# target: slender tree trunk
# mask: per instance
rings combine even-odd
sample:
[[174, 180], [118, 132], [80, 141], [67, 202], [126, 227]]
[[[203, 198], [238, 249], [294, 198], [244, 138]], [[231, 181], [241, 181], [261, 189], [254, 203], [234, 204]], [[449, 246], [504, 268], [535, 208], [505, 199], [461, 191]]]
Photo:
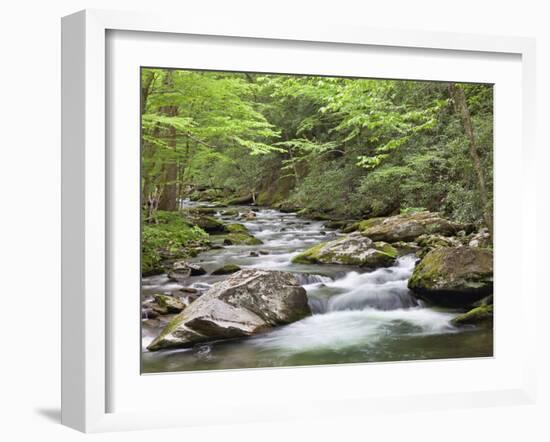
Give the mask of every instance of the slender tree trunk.
[[464, 130], [469, 142], [469, 151], [477, 178], [477, 185], [483, 210], [484, 221], [492, 235], [493, 230], [492, 209], [489, 201], [485, 177], [477, 144], [473, 126], [470, 112], [466, 101], [466, 97], [463, 89], [454, 83], [449, 83], [449, 89], [450, 95], [453, 101], [455, 111], [459, 114], [463, 124]]
[[147, 71], [142, 71], [141, 94], [140, 106], [141, 108], [141, 116], [146, 112], [148, 98], [153, 88], [156, 76], [153, 72]]
[[[164, 186], [158, 207], [159, 210], [173, 211], [177, 210], [177, 182], [178, 172], [176, 155], [177, 143], [177, 133], [175, 127], [170, 127], [164, 130], [166, 134], [165, 137], [167, 141], [167, 148], [173, 152], [168, 157], [164, 165], [164, 173], [163, 180]], [[177, 106], [164, 106], [159, 109], [160, 113], [169, 117], [177, 116], [178, 110]], [[164, 86], [168, 89], [174, 86], [172, 71], [168, 71], [164, 80]]]
[[[147, 143], [145, 143], [143, 135], [143, 130], [142, 128], [141, 139], [141, 162], [142, 182], [141, 203], [142, 207], [146, 205], [148, 200], [148, 193], [150, 177], [149, 176], [149, 171], [144, 165], [144, 159], [152, 154], [150, 147], [148, 149]], [[156, 77], [155, 74], [149, 71], [142, 71], [141, 86], [141, 95], [140, 106], [141, 118], [146, 112], [148, 98], [153, 89], [154, 83]]]

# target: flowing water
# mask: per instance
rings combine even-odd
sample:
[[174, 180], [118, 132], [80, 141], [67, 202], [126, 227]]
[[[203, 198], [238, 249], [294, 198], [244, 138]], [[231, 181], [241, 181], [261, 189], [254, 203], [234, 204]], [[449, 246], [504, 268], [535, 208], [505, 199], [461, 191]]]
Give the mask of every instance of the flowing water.
[[[144, 320], [142, 328], [142, 371], [146, 373], [156, 372], [327, 364], [493, 356], [493, 331], [487, 328], [456, 329], [450, 322], [459, 312], [425, 306], [413, 297], [407, 288], [407, 281], [412, 273], [416, 260], [414, 255], [400, 257], [392, 267], [368, 271], [351, 266], [331, 265], [300, 265], [291, 263], [292, 257], [314, 244], [335, 238], [340, 234], [324, 227], [323, 222], [304, 219], [291, 214], [269, 209], [259, 209], [254, 220], [244, 222], [217, 214], [218, 218], [228, 222], [241, 222], [265, 244], [254, 246], [229, 246], [204, 252], [193, 260], [209, 272], [230, 262], [243, 267], [292, 271], [306, 290], [313, 315], [289, 325], [253, 337], [198, 345], [191, 349], [184, 349], [148, 352], [145, 348], [159, 332], [163, 323]], [[150, 298], [153, 293], [170, 293], [180, 289], [184, 285], [171, 281], [165, 274], [142, 279], [142, 301]], [[185, 286], [205, 291], [214, 283], [228, 277], [205, 275], [190, 278]], [[251, 256], [250, 251], [257, 251], [259, 256]], [[241, 206], [241, 212], [250, 209]]]

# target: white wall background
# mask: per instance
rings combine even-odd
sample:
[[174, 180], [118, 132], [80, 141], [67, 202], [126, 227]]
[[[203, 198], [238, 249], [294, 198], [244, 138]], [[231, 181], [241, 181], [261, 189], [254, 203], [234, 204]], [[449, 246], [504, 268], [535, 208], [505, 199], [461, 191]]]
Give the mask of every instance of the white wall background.
[[[529, 36], [536, 37], [538, 46], [539, 222], [539, 255], [533, 258], [533, 274], [538, 271], [542, 283], [547, 263], [548, 239], [542, 236], [549, 219], [547, 206], [549, 182], [546, 165], [549, 160], [546, 130], [549, 119], [550, 42], [549, 15], [544, 1], [528, 0], [511, 2], [491, 0], [482, 1], [402, 0], [274, 1], [154, 0], [57, 0], [51, 1], [14, 0], [4, 3], [0, 13], [0, 298], [0, 322], [3, 340], [0, 352], [0, 437], [5, 441], [38, 440], [78, 441], [88, 437], [103, 441], [147, 441], [166, 438], [233, 441], [356, 440], [459, 441], [496, 440], [549, 441], [550, 394], [549, 322], [544, 319], [549, 310], [548, 288], [540, 286], [540, 307], [532, 312], [539, 317], [540, 379], [540, 400], [538, 406], [510, 407], [445, 412], [384, 415], [362, 419], [306, 422], [139, 432], [86, 436], [59, 426], [60, 289], [60, 17], [83, 8], [100, 8], [130, 10], [161, 10], [176, 13], [221, 16], [228, 20], [244, 15], [251, 20], [276, 22], [285, 27], [285, 22], [346, 23], [366, 26]], [[514, 232], [510, 232], [510, 241], [514, 241]]]

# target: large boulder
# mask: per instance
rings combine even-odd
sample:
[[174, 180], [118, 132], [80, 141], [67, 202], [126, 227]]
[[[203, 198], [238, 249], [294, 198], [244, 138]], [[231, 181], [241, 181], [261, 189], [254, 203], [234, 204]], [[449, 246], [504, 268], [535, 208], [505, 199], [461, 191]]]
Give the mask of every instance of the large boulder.
[[225, 245], [259, 245], [264, 243], [261, 240], [253, 236], [247, 228], [243, 224], [235, 223], [224, 225], [227, 233], [222, 235], [216, 235], [215, 237], [211, 238], [214, 242], [221, 243]]
[[215, 218], [211, 216], [202, 215], [196, 216], [192, 215], [191, 220], [194, 224], [198, 226], [206, 232], [212, 234], [216, 234], [223, 233], [227, 231], [225, 225], [219, 221]]
[[251, 194], [243, 196], [232, 198], [233, 199], [228, 199], [226, 202], [227, 205], [244, 205], [251, 204], [254, 202], [254, 198], [252, 194]]
[[327, 264], [338, 264], [364, 266], [373, 268], [389, 266], [393, 264], [398, 254], [397, 250], [389, 244], [382, 242], [375, 242], [357, 232], [328, 242], [324, 242], [310, 248], [294, 257], [292, 262], [302, 264], [314, 264], [318, 263]]
[[489, 249], [475, 248], [463, 246], [451, 248], [441, 248], [430, 251], [416, 266], [412, 275], [408, 282], [408, 286], [418, 297], [436, 305], [456, 307], [467, 307], [493, 292], [493, 252]]
[[311, 314], [305, 290], [291, 273], [252, 269], [245, 269], [214, 285], [203, 295], [193, 302], [179, 315], [169, 322], [162, 332], [147, 348], [151, 351], [174, 347], [189, 347], [195, 344], [214, 340], [249, 336], [266, 330], [276, 326], [291, 323]]
[[462, 224], [456, 223], [441, 217], [439, 214], [425, 211], [382, 218], [373, 218], [362, 221], [358, 224], [358, 229], [363, 235], [368, 237], [375, 241], [384, 241], [390, 243], [400, 241], [412, 241], [422, 235], [429, 234], [437, 234], [445, 236], [453, 235], [466, 227]]

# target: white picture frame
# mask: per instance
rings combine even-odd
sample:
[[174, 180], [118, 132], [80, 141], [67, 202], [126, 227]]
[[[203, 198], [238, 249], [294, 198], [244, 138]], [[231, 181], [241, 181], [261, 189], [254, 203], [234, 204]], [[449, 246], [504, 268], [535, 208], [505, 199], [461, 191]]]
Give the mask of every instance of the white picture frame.
[[[403, 51], [426, 50], [436, 58], [450, 53], [469, 54], [480, 60], [492, 54], [510, 55], [519, 60], [521, 117], [519, 132], [521, 147], [517, 154], [522, 160], [523, 184], [517, 195], [521, 198], [521, 238], [518, 248], [524, 268], [527, 256], [534, 255], [535, 189], [534, 161], [535, 47], [533, 39], [408, 31], [307, 25], [293, 28], [233, 21], [224, 23], [212, 22], [204, 17], [177, 17], [95, 10], [86, 10], [63, 18], [62, 25], [62, 383], [62, 424], [87, 432], [208, 424], [212, 422], [246, 422], [301, 417], [324, 417], [338, 415], [365, 414], [375, 410], [393, 412], [410, 409], [431, 409], [533, 403], [536, 391], [535, 372], [536, 366], [535, 339], [525, 339], [513, 379], [485, 389], [464, 387], [452, 393], [437, 385], [427, 393], [365, 395], [360, 390], [354, 395], [340, 395], [334, 392], [308, 400], [309, 407], [277, 402], [256, 407], [247, 406], [245, 398], [235, 398], [234, 408], [207, 416], [197, 407], [193, 413], [168, 406], [150, 410], [130, 410], [113, 408], [109, 398], [114, 387], [111, 374], [114, 357], [110, 343], [114, 318], [111, 311], [109, 269], [111, 262], [109, 247], [117, 230], [110, 227], [112, 212], [109, 180], [111, 164], [107, 145], [110, 135], [107, 130], [109, 92], [107, 72], [109, 51], [108, 34], [114, 32], [152, 33], [156, 36], [206, 36], [280, 42], [290, 45], [309, 44], [336, 44], [342, 47], [374, 47], [381, 51], [399, 48]], [[302, 375], [300, 369], [240, 371], [240, 379], [247, 376], [256, 387]], [[534, 279], [522, 278], [520, 307], [536, 304], [536, 288]], [[368, 365], [356, 364], [350, 367], [323, 368], [323, 376], [332, 376], [339, 370], [351, 378], [359, 376]], [[208, 377], [208, 383], [221, 387], [230, 376], [233, 383], [238, 377], [224, 372]], [[536, 325], [525, 316], [520, 318], [525, 337], [534, 336]], [[396, 364], [380, 365], [367, 370], [399, 370]], [[193, 382], [201, 383], [201, 379], [192, 373], [176, 376], [193, 376]], [[436, 370], [446, 370], [449, 365], [439, 362]], [[498, 265], [498, 234], [497, 230], [496, 260]], [[408, 370], [416, 371], [415, 364], [409, 364]], [[496, 334], [500, 333], [497, 316]], [[271, 376], [277, 370], [279, 378]]]

